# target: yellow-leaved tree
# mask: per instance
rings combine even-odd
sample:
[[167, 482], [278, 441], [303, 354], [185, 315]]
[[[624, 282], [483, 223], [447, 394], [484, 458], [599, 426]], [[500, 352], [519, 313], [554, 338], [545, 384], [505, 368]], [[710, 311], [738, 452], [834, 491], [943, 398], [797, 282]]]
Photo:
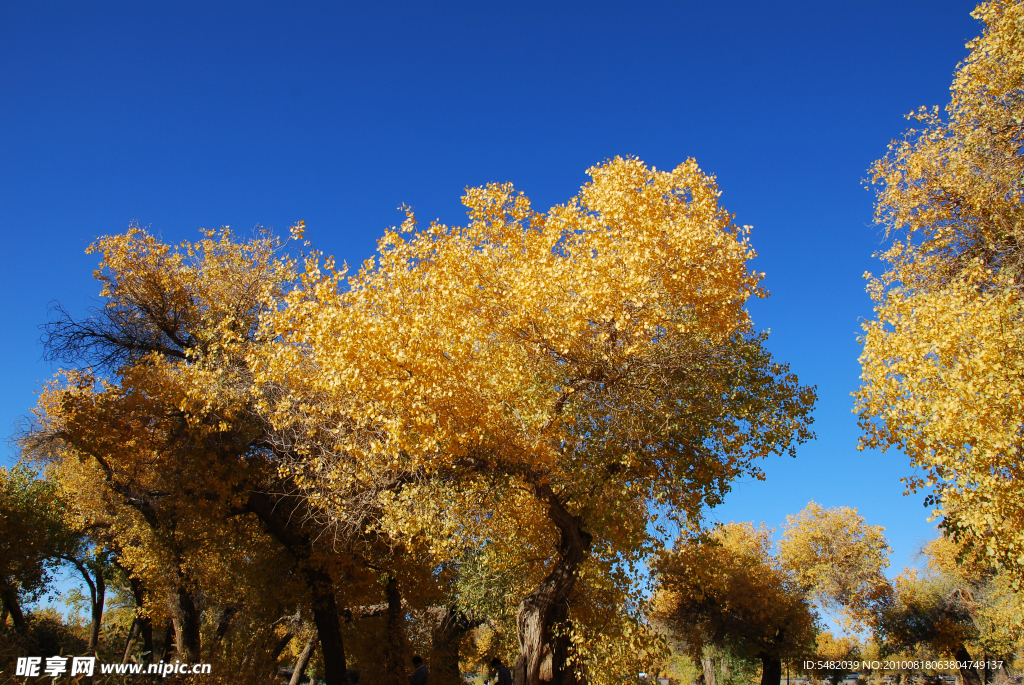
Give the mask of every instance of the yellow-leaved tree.
[[826, 509], [812, 500], [800, 513], [787, 517], [782, 538], [778, 544], [780, 563], [794, 575], [805, 592], [822, 608], [844, 611], [856, 624], [871, 625], [879, 609], [887, 600], [890, 590], [889, 582], [883, 572], [889, 565], [890, 549], [882, 527], [868, 524], [855, 508], [841, 507]]
[[[209, 232], [199, 241], [169, 246], [136, 226], [123, 234], [100, 238], [88, 250], [103, 256], [96, 275], [104, 304], [79, 320], [58, 308], [47, 328], [46, 340], [51, 357], [76, 365], [41, 392], [35, 425], [22, 437], [27, 455], [43, 464], [59, 484], [82, 493], [75, 514], [85, 525], [108, 530], [137, 596], [143, 642], [155, 619], [168, 620], [178, 656], [190, 662], [212, 655], [237, 661], [231, 677], [263, 680], [277, 666], [276, 627], [284, 613], [304, 610], [316, 623], [327, 682], [344, 682], [346, 665], [338, 600], [346, 594], [335, 590], [341, 567], [353, 565], [321, 538], [322, 531], [305, 513], [306, 501], [288, 496], [293, 487], [278, 469], [274, 438], [253, 408], [252, 379], [245, 359], [267, 344], [258, 338], [262, 314], [275, 307], [294, 276], [293, 262], [281, 255], [282, 243], [265, 232], [239, 242], [229, 231]], [[345, 590], [357, 589], [366, 573], [347, 576]], [[256, 659], [244, 647], [270, 656]], [[247, 635], [227, 635], [233, 625]]]
[[881, 255], [887, 270], [867, 287], [875, 303], [875, 317], [864, 325], [861, 387], [855, 397], [866, 447], [896, 448], [906, 453], [921, 475], [906, 479], [910, 489], [933, 488], [930, 499], [947, 532], [1013, 570], [1018, 580], [1024, 579], [1024, 466], [1022, 436], [1024, 429], [1024, 318], [1022, 310], [1024, 154], [1024, 2], [997, 0], [979, 5], [973, 15], [985, 23], [982, 35], [969, 43], [970, 54], [957, 69], [944, 119], [936, 108], [912, 115], [924, 125], [890, 146], [888, 155], [873, 165], [873, 181], [879, 185], [875, 216], [894, 243]]
[[[588, 170], [592, 180], [570, 201], [541, 214], [508, 184], [469, 189], [464, 199], [471, 221], [463, 229], [436, 224], [418, 231], [413, 218], [381, 239], [379, 256], [349, 278], [313, 253], [298, 288], [288, 295], [265, 336], [279, 342], [277, 353], [253, 361], [257, 388], [266, 388], [260, 408], [278, 434], [290, 436], [295, 482], [326, 511], [326, 521], [346, 520], [353, 492], [377, 491], [389, 504], [386, 525], [393, 539], [438, 525], [436, 506], [425, 520], [422, 499], [447, 492], [440, 515], [452, 533], [495, 526], [493, 536], [517, 528], [518, 556], [541, 561], [534, 588], [519, 599], [517, 618], [519, 649], [514, 678], [521, 685], [574, 682], [579, 671], [587, 611], [575, 613], [571, 598], [588, 563], [604, 567], [596, 578], [638, 562], [651, 548], [651, 519], [665, 510], [688, 527], [698, 524], [703, 507], [718, 503], [737, 475], [761, 475], [755, 460], [807, 439], [814, 393], [768, 354], [744, 307], [750, 296], [764, 296], [746, 233], [719, 204], [717, 184], [691, 160], [670, 171], [657, 171], [634, 159], [618, 158]], [[438, 541], [437, 555], [458, 553]]]
[[718, 528], [704, 539], [680, 540], [675, 548], [661, 556], [656, 566], [660, 587], [655, 599], [655, 613], [688, 647], [694, 659], [703, 662], [706, 682], [714, 683], [714, 673], [705, 650], [711, 646], [728, 649], [733, 654], [745, 659], [760, 660], [762, 665], [761, 685], [778, 685], [781, 680], [783, 661], [803, 656], [813, 649], [817, 628], [817, 619], [807, 595], [795, 574], [783, 567], [772, 553], [771, 532], [748, 523], [731, 523]]
[[966, 685], [980, 685], [991, 682], [1007, 685], [1014, 673], [1015, 657], [1024, 643], [1024, 598], [1013, 589], [1010, 575], [1005, 570], [993, 571], [988, 561], [974, 549], [966, 549], [947, 537], [940, 537], [927, 544], [923, 551], [928, 563], [923, 570], [906, 569], [893, 582], [892, 598], [880, 613], [877, 623], [877, 633], [881, 643], [890, 651], [925, 648], [942, 657], [954, 660], [962, 680]]

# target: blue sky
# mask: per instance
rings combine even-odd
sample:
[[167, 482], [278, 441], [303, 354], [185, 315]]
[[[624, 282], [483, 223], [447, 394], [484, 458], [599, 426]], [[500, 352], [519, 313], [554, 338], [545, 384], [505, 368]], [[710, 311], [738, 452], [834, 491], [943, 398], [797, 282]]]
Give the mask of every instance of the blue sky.
[[412, 205], [420, 219], [462, 223], [461, 190], [492, 181], [512, 181], [542, 209], [570, 198], [586, 179], [584, 169], [612, 156], [632, 154], [662, 169], [693, 157], [720, 180], [723, 205], [755, 229], [752, 239], [772, 297], [751, 307], [757, 326], [771, 329], [770, 349], [805, 381], [818, 386], [817, 440], [800, 448], [796, 459], [773, 458], [766, 463], [767, 482], [740, 482], [712, 519], [762, 521], [774, 527], [813, 498], [826, 506], [853, 506], [888, 531], [895, 569], [912, 562], [919, 543], [934, 534], [921, 496], [903, 497], [900, 478], [910, 472], [904, 455], [859, 452], [850, 393], [858, 386], [858, 322], [872, 312], [861, 274], [880, 267], [871, 257], [882, 237], [872, 223], [872, 195], [860, 185], [867, 168], [908, 125], [901, 115], [920, 105], [943, 104], [965, 42], [980, 32], [968, 1], [906, 0], [901, 2], [423, 3], [0, 3], [0, 225], [4, 258], [0, 322], [0, 432], [6, 437], [34, 403], [34, 390], [57, 369], [42, 361], [38, 329], [52, 300], [80, 312], [98, 291], [90, 277], [96, 261], [82, 252], [91, 239], [138, 222], [174, 242], [226, 224], [243, 234], [259, 224], [282, 231], [302, 219], [320, 249], [356, 264], [371, 255], [383, 228], [400, 222], [399, 204]]

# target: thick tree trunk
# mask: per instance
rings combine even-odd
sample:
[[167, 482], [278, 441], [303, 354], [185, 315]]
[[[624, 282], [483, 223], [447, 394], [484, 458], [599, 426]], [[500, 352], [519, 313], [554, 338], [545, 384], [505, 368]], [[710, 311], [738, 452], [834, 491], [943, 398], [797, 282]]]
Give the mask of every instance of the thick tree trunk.
[[535, 486], [536, 496], [546, 504], [549, 518], [559, 531], [560, 537], [559, 551], [552, 569], [537, 588], [521, 601], [517, 617], [520, 652], [514, 667], [514, 685], [539, 685], [542, 681], [554, 685], [573, 685], [576, 681], [575, 672], [567, 663], [569, 652], [568, 636], [554, 634], [557, 627], [567, 628], [568, 600], [577, 578], [577, 570], [588, 554], [593, 537], [583, 529], [582, 518], [571, 515], [549, 486], [544, 484]]
[[762, 664], [762, 668], [761, 685], [780, 685], [782, 674], [782, 661], [777, 657], [762, 654], [760, 657]]
[[201, 617], [192, 594], [183, 587], [179, 586], [171, 591], [168, 601], [168, 606], [175, 636], [175, 645], [178, 657], [183, 661], [192, 662], [199, 662], [201, 658]]
[[[959, 669], [964, 685], [982, 685], [982, 680], [977, 670], [969, 665]], [[958, 662], [969, 662], [974, 660], [963, 644], [960, 644], [956, 652], [955, 657]]]
[[289, 685], [299, 685], [302, 679], [309, 662], [318, 639], [318, 632], [314, 630], [299, 656], [293, 670]]
[[10, 614], [13, 623], [16, 630], [20, 632], [24, 632], [27, 626], [22, 610], [19, 603], [16, 591], [8, 584], [5, 583], [0, 586], [0, 593], [4, 606]]
[[293, 511], [277, 506], [279, 502], [267, 493], [254, 491], [250, 493], [246, 508], [258, 517], [273, 537], [287, 549], [297, 563], [305, 565], [305, 576], [310, 592], [314, 620], [319, 636], [324, 665], [324, 679], [327, 685], [347, 685], [347, 675], [346, 658], [338, 608], [334, 594], [333, 583], [329, 573], [311, 562], [314, 550], [310, 536], [297, 527], [294, 520], [302, 520], [301, 516], [292, 516]]
[[405, 672], [405, 645], [404, 614], [400, 590], [396, 579], [390, 576], [385, 589], [387, 606], [385, 632], [385, 639], [383, 647], [383, 656], [384, 682], [394, 685], [406, 685], [407, 679]]
[[710, 656], [706, 656], [701, 659], [702, 673], [705, 685], [717, 685], [717, 680], [714, 663], [714, 658]]
[[462, 685], [460, 667], [460, 645], [465, 634], [480, 624], [454, 606], [448, 606], [438, 612], [438, 619], [432, 633], [432, 652], [430, 680], [431, 685]]
[[314, 622], [319, 636], [324, 664], [324, 678], [327, 685], [346, 685], [347, 681], [346, 657], [336, 600], [329, 578], [322, 572], [312, 571], [307, 575], [314, 576], [310, 580], [313, 597], [312, 605]]

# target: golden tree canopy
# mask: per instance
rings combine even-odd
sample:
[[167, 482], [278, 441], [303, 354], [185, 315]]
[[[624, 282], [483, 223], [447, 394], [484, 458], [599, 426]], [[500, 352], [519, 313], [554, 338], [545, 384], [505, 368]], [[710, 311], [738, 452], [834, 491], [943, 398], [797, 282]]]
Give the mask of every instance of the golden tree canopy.
[[[355, 480], [372, 480], [385, 470], [428, 473], [484, 471], [572, 491], [575, 507], [614, 517], [654, 500], [695, 518], [705, 504], [718, 502], [734, 476], [758, 472], [753, 460], [809, 437], [809, 412], [815, 394], [766, 353], [744, 307], [749, 296], [763, 296], [760, 274], [747, 268], [753, 253], [746, 233], [719, 204], [717, 184], [690, 160], [669, 172], [650, 169], [638, 160], [619, 158], [589, 170], [592, 180], [569, 202], [540, 215], [509, 184], [467, 190], [470, 225], [460, 229], [437, 224], [416, 231], [413, 218], [380, 240], [380, 254], [349, 280], [313, 255], [300, 288], [288, 296], [268, 335], [282, 341], [274, 357], [260, 365], [257, 380], [269, 389], [263, 407], [280, 431], [292, 426], [299, 449], [322, 455], [306, 484], [323, 486], [325, 499]], [[621, 535], [644, 536], [643, 522], [626, 530]]]
[[811, 651], [815, 638], [817, 617], [805, 592], [795, 576], [778, 563], [772, 552], [771, 532], [749, 523], [730, 523], [716, 529], [707, 539], [681, 540], [678, 546], [661, 557], [656, 567], [659, 580], [659, 591], [656, 597], [656, 614], [684, 639], [693, 651], [699, 652], [702, 644], [730, 647], [734, 652], [747, 658], [782, 659], [799, 656]]
[[881, 257], [888, 265], [884, 275], [870, 280], [868, 290], [875, 302], [875, 318], [864, 325], [861, 387], [855, 399], [864, 433], [863, 446], [901, 449], [921, 472], [907, 481], [911, 489], [933, 487], [935, 511], [950, 533], [981, 548], [995, 562], [1015, 567], [1019, 578], [1024, 572], [1024, 477], [1021, 436], [1024, 425], [1024, 319], [1022, 315], [1022, 194], [1024, 183], [1024, 3], [997, 1], [980, 5], [973, 15], [985, 23], [983, 35], [969, 43], [970, 54], [957, 70], [944, 120], [936, 109], [915, 114], [925, 127], [892, 144], [888, 155], [873, 166], [874, 181], [880, 185], [876, 207], [877, 218], [895, 242]]
[[889, 584], [883, 572], [888, 565], [891, 551], [881, 526], [869, 525], [856, 509], [842, 507], [827, 509], [812, 501], [800, 513], [788, 516], [779, 545], [780, 563], [791, 572], [805, 591], [823, 607], [843, 608], [857, 621], [869, 620], [872, 613], [887, 596]]

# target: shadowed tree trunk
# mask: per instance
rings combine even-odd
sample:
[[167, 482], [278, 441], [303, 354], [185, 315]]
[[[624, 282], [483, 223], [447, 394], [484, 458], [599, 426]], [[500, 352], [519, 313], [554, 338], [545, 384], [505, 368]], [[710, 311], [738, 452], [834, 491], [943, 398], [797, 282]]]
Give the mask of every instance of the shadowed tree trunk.
[[347, 677], [346, 655], [341, 630], [338, 608], [332, 584], [328, 575], [320, 571], [312, 570], [307, 573], [312, 590], [313, 600], [312, 605], [314, 622], [319, 636], [324, 664], [324, 675], [327, 685], [346, 685]]
[[277, 660], [283, 652], [285, 648], [289, 645], [296, 635], [289, 629], [278, 641], [271, 653], [271, 660], [276, 663]]
[[285, 634], [279, 639], [271, 653], [271, 661], [275, 663], [283, 651], [294, 638], [301, 625], [302, 615], [301, 606], [293, 616], [283, 617], [287, 627]]
[[91, 611], [91, 622], [87, 649], [90, 653], [97, 651], [105, 600], [105, 584], [102, 567], [98, 562], [87, 563], [71, 557], [62, 557], [73, 564], [86, 582], [90, 593]]
[[552, 569], [536, 589], [526, 596], [520, 603], [517, 618], [520, 653], [515, 663], [514, 674], [514, 685], [538, 685], [543, 682], [559, 685], [571, 685], [576, 682], [575, 672], [567, 663], [570, 648], [568, 636], [555, 634], [556, 627], [564, 628], [568, 612], [568, 600], [577, 578], [577, 570], [589, 552], [593, 537], [583, 529], [582, 518], [572, 516], [547, 484], [534, 485], [537, 497], [546, 504], [549, 518], [559, 531], [560, 539], [559, 549]]
[[264, 492], [250, 491], [245, 508], [257, 516], [272, 536], [287, 549], [297, 563], [304, 566], [303, 574], [310, 592], [313, 615], [321, 647], [326, 685], [347, 685], [347, 674], [346, 657], [337, 604], [334, 592], [333, 582], [329, 573], [316, 565], [312, 560], [314, 550], [311, 537], [300, 529], [295, 520], [302, 520], [301, 516], [293, 520], [292, 512], [283, 507], [278, 507], [279, 502], [272, 496]]
[[125, 663], [129, 661], [132, 649], [140, 631], [139, 617], [135, 617], [132, 622], [126, 641], [125, 646], [122, 652], [122, 656], [121, 663]]
[[461, 685], [460, 658], [460, 644], [466, 633], [482, 623], [453, 606], [431, 609], [438, 617], [432, 633], [432, 652], [430, 680], [431, 685]]
[[299, 685], [302, 679], [318, 640], [318, 634], [315, 628], [299, 656], [294, 667], [292, 675], [288, 685]]
[[211, 643], [207, 645], [208, 655], [212, 658], [217, 649], [230, 629], [232, 621], [241, 609], [241, 605], [232, 603], [219, 608], [217, 620], [217, 626], [212, 639]]
[[177, 655], [182, 661], [197, 662], [201, 660], [201, 637], [200, 633], [201, 617], [193, 596], [187, 589], [180, 585], [170, 592], [168, 599], [168, 607], [174, 631]]
[[406, 685], [407, 679], [405, 672], [405, 618], [402, 606], [402, 600], [397, 581], [394, 577], [389, 577], [385, 590], [387, 607], [386, 613], [385, 640], [383, 647], [383, 667], [385, 674], [385, 682], [395, 685]]
[[[964, 685], [982, 685], [982, 679], [976, 669], [968, 663], [964, 667], [958, 668]], [[963, 644], [960, 644], [956, 652], [955, 657], [958, 662], [970, 662], [974, 660]]]
[[170, 655], [174, 637], [174, 627], [173, 622], [169, 619], [164, 634], [164, 639], [159, 660], [160, 661], [167, 661]]
[[6, 610], [10, 615], [15, 629], [22, 633], [26, 627], [26, 622], [18, 600], [16, 591], [8, 584], [4, 583], [0, 585], [0, 597]]
[[[143, 641], [143, 663], [152, 663], [154, 658], [154, 649], [152, 621], [149, 616], [137, 615], [132, 625], [137, 628], [136, 637], [141, 636]], [[129, 581], [132, 593], [137, 609], [142, 609], [145, 605], [145, 590], [141, 581], [128, 573], [126, 569], [122, 568]], [[132, 639], [126, 644], [124, 660], [129, 659]]]
[[780, 685], [782, 674], [782, 663], [780, 658], [762, 653], [760, 657], [762, 665], [761, 685]]

